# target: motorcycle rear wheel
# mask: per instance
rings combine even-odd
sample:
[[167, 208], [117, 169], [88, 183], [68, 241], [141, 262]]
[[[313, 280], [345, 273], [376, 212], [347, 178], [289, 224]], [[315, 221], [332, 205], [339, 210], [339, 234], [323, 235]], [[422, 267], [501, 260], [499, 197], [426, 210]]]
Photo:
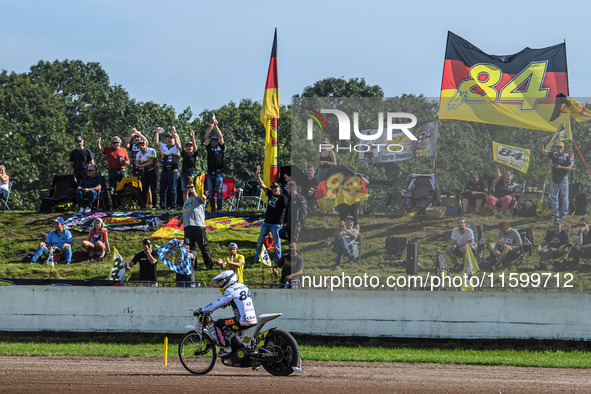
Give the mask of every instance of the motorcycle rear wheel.
[[185, 369], [194, 374], [201, 375], [208, 373], [214, 367], [217, 356], [215, 342], [210, 336], [204, 334], [203, 341], [201, 341], [200, 334], [194, 331], [189, 331], [180, 340], [178, 351], [180, 360]]
[[264, 348], [269, 351], [278, 353], [277, 357], [262, 364], [263, 367], [266, 371], [275, 376], [288, 376], [294, 371], [293, 367], [297, 367], [300, 359], [299, 347], [296, 341], [290, 333], [280, 329], [275, 329], [266, 336]]

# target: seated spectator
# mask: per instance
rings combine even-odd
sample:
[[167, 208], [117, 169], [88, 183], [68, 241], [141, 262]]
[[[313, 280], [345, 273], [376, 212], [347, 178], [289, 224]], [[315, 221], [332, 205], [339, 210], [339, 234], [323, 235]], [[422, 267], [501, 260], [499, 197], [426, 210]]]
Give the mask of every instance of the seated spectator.
[[100, 254], [99, 255], [99, 260], [105, 257], [106, 251], [110, 252], [110, 247], [109, 243], [107, 230], [104, 226], [103, 220], [97, 217], [93, 222], [93, 228], [89, 232], [88, 239], [81, 241], [81, 246], [87, 250], [90, 258], [93, 258], [96, 253]]
[[[187, 275], [178, 273], [176, 273], [175, 281], [178, 282], [195, 282], [196, 257], [197, 255], [188, 238], [183, 239], [185, 240], [180, 240], [180, 245], [188, 250], [189, 256], [191, 260], [191, 273]], [[194, 287], [196, 286], [192, 283], [189, 286], [185, 283], [177, 283], [175, 287]]]
[[[72, 255], [72, 251], [71, 246], [73, 242], [72, 236], [69, 230], [64, 229], [64, 220], [61, 216], [54, 221], [55, 229], [50, 231], [44, 242], [40, 242], [38, 247], [30, 262], [35, 264], [42, 255], [48, 254], [49, 250], [48, 247], [54, 248], [54, 261], [58, 261], [65, 260], [66, 264], [70, 264]], [[55, 259], [58, 254], [60, 258]]]
[[580, 221], [580, 229], [577, 235], [577, 240], [576, 245], [572, 248], [571, 252], [572, 262], [572, 269], [578, 269], [579, 265], [580, 257], [591, 258], [591, 233], [589, 230], [589, 220], [586, 218], [582, 218]]
[[359, 235], [359, 231], [354, 226], [354, 219], [352, 216], [348, 216], [344, 221], [340, 221], [338, 229], [333, 234], [334, 243], [333, 250], [336, 254], [335, 263], [335, 269], [339, 269], [343, 258], [348, 258], [350, 255], [350, 245]]
[[125, 167], [130, 164], [130, 161], [126, 149], [121, 146], [121, 141], [120, 137], [116, 136], [111, 139], [111, 147], [101, 147], [101, 138], [97, 138], [97, 149], [107, 156], [109, 187], [113, 190], [115, 190], [120, 181], [125, 177]]
[[[97, 175], [96, 165], [93, 164], [88, 166], [88, 175], [85, 176], [80, 180], [79, 185], [75, 193], [76, 200], [79, 207], [79, 213], [90, 213], [94, 202], [97, 198], [98, 194], [101, 189], [102, 180], [100, 176]], [[83, 200], [85, 196], [87, 200], [86, 206]]]
[[238, 247], [236, 243], [233, 242], [228, 245], [228, 251], [230, 256], [225, 258], [225, 261], [219, 258], [217, 262], [223, 270], [231, 269], [237, 274], [238, 282], [243, 283], [243, 273], [244, 269], [245, 259], [243, 255], [237, 253]]
[[463, 216], [457, 219], [458, 227], [452, 230], [451, 239], [451, 244], [446, 247], [446, 251], [451, 260], [454, 264], [453, 269], [457, 270], [461, 268], [456, 257], [464, 258], [467, 246], [474, 247], [474, 235], [472, 230], [468, 228], [466, 220]]
[[0, 197], [4, 199], [8, 198], [9, 192], [9, 177], [6, 173], [6, 170], [4, 165], [0, 165]]
[[470, 205], [475, 206], [475, 212], [479, 213], [483, 203], [486, 199], [488, 191], [488, 186], [484, 180], [480, 178], [479, 172], [475, 171], [471, 171], [469, 180], [465, 187], [464, 191], [461, 195], [462, 202], [462, 206], [464, 214], [468, 213], [468, 209]]
[[278, 276], [277, 268], [282, 268], [281, 275], [279, 282], [281, 284], [280, 288], [298, 288], [300, 283], [299, 279], [304, 270], [304, 262], [302, 257], [297, 250], [297, 245], [294, 241], [289, 244], [290, 253], [286, 254], [274, 265], [273, 270], [274, 276]]
[[497, 180], [495, 186], [494, 195], [490, 195], [485, 199], [490, 210], [494, 212], [494, 216], [500, 215], [497, 208], [497, 203], [501, 202], [500, 216], [504, 215], [510, 207], [514, 206], [517, 202], [516, 197], [518, 187], [517, 183], [513, 182], [513, 175], [511, 171], [506, 171], [502, 178], [500, 172], [498, 163], [495, 163]]
[[497, 267], [501, 267], [504, 262], [509, 261], [514, 258], [515, 254], [522, 244], [521, 236], [516, 230], [511, 228], [509, 222], [504, 220], [499, 223], [499, 231], [496, 244], [494, 243], [489, 243], [487, 247], [491, 254], [489, 262], [490, 269], [494, 272]]
[[[540, 256], [540, 261], [538, 265], [534, 268], [543, 270], [547, 268], [549, 260], [558, 258], [566, 253], [566, 248], [572, 245], [569, 234], [567, 230], [562, 229], [562, 219], [558, 217], [554, 217], [554, 226], [553, 230], [548, 231], [543, 241], [538, 245], [536, 250]], [[541, 250], [544, 245], [548, 245], [548, 248]]]

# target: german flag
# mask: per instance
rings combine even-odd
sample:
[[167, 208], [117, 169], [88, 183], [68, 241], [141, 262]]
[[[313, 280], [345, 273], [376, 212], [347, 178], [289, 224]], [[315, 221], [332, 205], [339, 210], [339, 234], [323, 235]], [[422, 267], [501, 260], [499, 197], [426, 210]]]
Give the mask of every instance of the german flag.
[[448, 33], [440, 99], [439, 118], [471, 121], [515, 127], [555, 132], [564, 121], [564, 117], [550, 121], [554, 108], [557, 93], [568, 92], [568, 84], [565, 43], [539, 49], [526, 48], [516, 54], [499, 56], [486, 54], [474, 45], [451, 32]]
[[[267, 77], [260, 121], [262, 122], [265, 128], [265, 151], [263, 171], [263, 180], [266, 185], [269, 186], [278, 180], [277, 151], [277, 123], [279, 115], [278, 81], [277, 62], [277, 29], [275, 29], [274, 37]], [[262, 197], [266, 200], [266, 194]]]

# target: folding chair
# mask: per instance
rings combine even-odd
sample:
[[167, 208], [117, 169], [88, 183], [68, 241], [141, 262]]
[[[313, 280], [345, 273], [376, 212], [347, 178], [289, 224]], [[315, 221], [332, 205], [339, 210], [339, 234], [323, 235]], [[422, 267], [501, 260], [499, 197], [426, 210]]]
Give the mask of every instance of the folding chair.
[[[378, 258], [378, 263], [377, 267], [379, 271], [381, 266], [389, 265], [396, 266], [401, 266], [405, 264], [405, 253], [408, 242], [408, 239], [403, 237], [388, 237], [385, 242], [384, 251], [384, 255]], [[395, 263], [388, 263], [388, 261], [395, 261]]]
[[515, 257], [508, 263], [514, 263], [521, 268], [525, 268], [528, 266], [529, 258], [533, 251], [533, 236], [531, 228], [519, 228], [515, 230], [520, 234], [522, 242], [522, 246], [516, 252]]
[[13, 185], [13, 181], [9, 181], [8, 186], [8, 195], [4, 198], [0, 197], [0, 204], [2, 207], [2, 209], [3, 213], [6, 209], [10, 212], [11, 210], [8, 205], [8, 200], [10, 196]]
[[244, 188], [238, 188], [238, 194], [237, 209], [242, 209], [246, 201], [256, 201], [257, 205], [257, 209], [260, 209], [263, 204], [262, 197], [262, 191], [257, 181], [250, 180], [246, 183]]
[[[570, 251], [572, 245], [568, 246], [566, 246], [560, 254], [558, 254], [554, 255], [548, 259], [547, 264], [548, 266], [552, 265], [554, 267], [559, 267], [565, 264], [568, 258]], [[551, 229], [547, 231], [547, 234], [554, 231], [555, 230]], [[536, 267], [537, 270], [539, 267], [539, 263]]]
[[[355, 262], [361, 264], [362, 240], [362, 235], [358, 234], [357, 238], [350, 243], [349, 248], [350, 253], [349, 257], [349, 261], [351, 264], [351, 268], [353, 268]], [[333, 251], [334, 243], [332, 240], [328, 242], [326, 250], [327, 252], [327, 268], [331, 267], [330, 266], [331, 257], [330, 255], [332, 252], [336, 257], [336, 253]]]
[[77, 186], [74, 175], [54, 175], [51, 187], [50, 189], [39, 190], [42, 193], [48, 193], [52, 196], [43, 198], [40, 208], [40, 212], [51, 213], [54, 206], [58, 205], [62, 203], [74, 202], [75, 191]]
[[236, 206], [236, 210], [238, 201], [237, 198], [237, 191], [235, 187], [235, 182], [234, 178], [223, 178], [222, 189], [222, 195], [223, 203], [222, 201], [223, 211], [228, 212], [233, 211]]

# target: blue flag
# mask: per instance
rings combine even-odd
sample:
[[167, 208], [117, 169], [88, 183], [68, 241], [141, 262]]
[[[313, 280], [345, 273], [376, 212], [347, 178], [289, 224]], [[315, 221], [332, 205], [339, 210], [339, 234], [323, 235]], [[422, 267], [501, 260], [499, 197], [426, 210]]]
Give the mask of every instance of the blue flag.
[[191, 274], [192, 267], [191, 260], [187, 246], [181, 245], [179, 239], [173, 239], [161, 247], [156, 248], [159, 257], [164, 264], [173, 271], [180, 274], [187, 275]]

